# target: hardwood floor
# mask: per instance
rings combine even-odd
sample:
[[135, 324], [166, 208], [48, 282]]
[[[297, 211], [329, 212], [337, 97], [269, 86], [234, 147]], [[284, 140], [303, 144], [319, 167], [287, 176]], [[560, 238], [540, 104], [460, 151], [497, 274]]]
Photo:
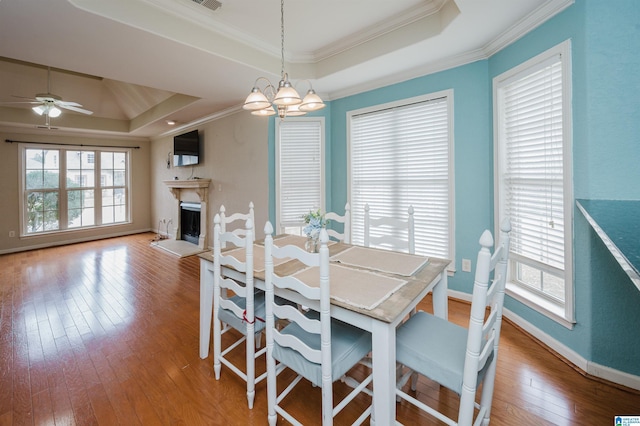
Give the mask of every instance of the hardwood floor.
[[[257, 384], [255, 409], [248, 410], [243, 382], [224, 368], [220, 381], [214, 380], [211, 357], [202, 361], [198, 356], [199, 296], [199, 258], [195, 256], [181, 259], [148, 245], [154, 234], [141, 234], [132, 236], [0, 256], [0, 425], [54, 424], [59, 425], [161, 425], [266, 425], [266, 383]], [[584, 377], [506, 321], [503, 328], [491, 425], [613, 425], [614, 415], [640, 415], [640, 394], [618, 388]], [[319, 390], [309, 387], [290, 403], [305, 424], [319, 424]], [[422, 400], [453, 410], [457, 408], [457, 397], [422, 378], [417, 389]], [[404, 402], [398, 405], [398, 420], [408, 425], [427, 425], [438, 424]], [[461, 324], [468, 320], [468, 304], [450, 301], [450, 319]], [[347, 424], [356, 416], [356, 410], [349, 407], [335, 424]], [[420, 307], [430, 311], [430, 299], [426, 299]], [[364, 394], [358, 401], [360, 407], [369, 402]], [[337, 384], [336, 393], [344, 392], [343, 384]]]

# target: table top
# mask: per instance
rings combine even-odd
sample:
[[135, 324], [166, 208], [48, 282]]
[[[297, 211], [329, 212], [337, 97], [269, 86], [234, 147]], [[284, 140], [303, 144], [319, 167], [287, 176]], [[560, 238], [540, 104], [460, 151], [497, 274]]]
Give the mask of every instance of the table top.
[[[334, 299], [330, 300], [333, 305], [339, 306], [388, 323], [393, 322], [402, 311], [422, 292], [443, 273], [450, 262], [449, 260], [430, 257], [426, 263], [411, 276], [403, 276], [371, 269], [349, 266], [357, 269], [368, 270], [379, 274], [404, 280], [408, 282], [372, 309], [359, 308], [347, 303]], [[281, 276], [293, 274], [303, 269], [304, 265], [296, 259], [274, 266], [274, 272]], [[329, 244], [330, 256], [334, 256], [352, 247], [358, 247], [350, 244], [338, 243]], [[198, 255], [201, 259], [213, 263], [213, 252], [209, 251]], [[256, 269], [253, 278], [264, 281], [264, 269]], [[366, 248], [380, 254], [395, 252], [371, 248]]]
[[632, 200], [589, 200], [582, 199], [576, 200], [578, 207], [599, 236], [635, 285], [640, 291], [640, 201]]

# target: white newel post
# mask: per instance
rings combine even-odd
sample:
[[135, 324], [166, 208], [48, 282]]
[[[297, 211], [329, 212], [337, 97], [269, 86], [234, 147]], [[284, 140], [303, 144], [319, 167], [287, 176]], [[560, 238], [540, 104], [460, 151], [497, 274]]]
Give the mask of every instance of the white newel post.
[[197, 194], [201, 204], [200, 219], [200, 234], [198, 240], [198, 248], [206, 250], [206, 235], [209, 228], [208, 223], [208, 211], [207, 207], [208, 199], [208, 190], [211, 180], [209, 179], [194, 179], [192, 180], [166, 180], [162, 182], [169, 188], [176, 201], [175, 206], [176, 211], [174, 217], [178, 218], [177, 222], [174, 227], [175, 231], [174, 239], [179, 241], [181, 233], [180, 224], [182, 195], [184, 191], [192, 191]]

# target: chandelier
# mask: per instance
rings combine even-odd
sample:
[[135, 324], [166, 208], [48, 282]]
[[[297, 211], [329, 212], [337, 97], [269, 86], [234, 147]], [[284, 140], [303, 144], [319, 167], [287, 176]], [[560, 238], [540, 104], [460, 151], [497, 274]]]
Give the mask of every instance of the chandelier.
[[[325, 104], [312, 88], [311, 83], [307, 80], [303, 80], [309, 84], [309, 89], [302, 99], [289, 80], [288, 75], [284, 69], [284, 0], [281, 0], [281, 78], [277, 88], [265, 77], [260, 77], [255, 81], [254, 86], [245, 101], [243, 109], [251, 111], [252, 115], [265, 116], [269, 116], [277, 114], [283, 119], [288, 116], [299, 116], [304, 115], [308, 112], [315, 111], [324, 108]], [[258, 86], [261, 82], [265, 85], [262, 89]]]

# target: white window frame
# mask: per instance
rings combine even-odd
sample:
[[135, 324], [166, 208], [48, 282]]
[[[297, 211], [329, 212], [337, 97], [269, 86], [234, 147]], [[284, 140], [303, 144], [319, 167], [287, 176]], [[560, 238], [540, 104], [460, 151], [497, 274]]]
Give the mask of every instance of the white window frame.
[[[91, 229], [123, 225], [131, 223], [131, 148], [99, 147], [83, 148], [82, 146], [27, 143], [18, 144], [20, 180], [20, 200], [19, 205], [20, 219], [20, 237], [26, 239], [71, 232], [76, 232]], [[60, 183], [58, 189], [59, 196], [58, 203], [59, 229], [39, 232], [27, 232], [26, 207], [27, 184], [26, 179], [26, 149], [58, 150], [59, 154], [58, 166]], [[95, 220], [93, 225], [68, 228], [67, 190], [66, 185], [67, 164], [66, 155], [68, 151], [87, 151], [94, 152], [94, 186], [90, 188], [77, 187], [69, 188], [69, 191], [88, 189], [94, 190], [94, 216]], [[119, 222], [102, 224], [102, 194], [100, 157], [99, 152], [122, 152], [126, 154], [125, 193], [126, 191], [126, 220]]]
[[[421, 103], [444, 98], [447, 104], [447, 123], [448, 155], [447, 162], [448, 174], [447, 207], [448, 211], [447, 248], [446, 257], [452, 261], [448, 267], [449, 273], [453, 273], [455, 269], [455, 184], [454, 157], [454, 93], [452, 89], [447, 90], [365, 108], [347, 112], [348, 162], [348, 197], [351, 207], [352, 241], [358, 241], [358, 220], [363, 221], [364, 209], [354, 205], [354, 195], [352, 163], [353, 159], [352, 148], [352, 117], [359, 115], [388, 109], [401, 108], [412, 104]], [[422, 227], [427, 232], [425, 223], [419, 219], [423, 213], [414, 207], [415, 227], [416, 242], [417, 244]], [[423, 253], [416, 244], [416, 253], [434, 256], [434, 253]], [[371, 212], [374, 217], [376, 212]]]
[[[275, 132], [275, 155], [276, 177], [275, 193], [276, 203], [276, 224], [275, 228], [277, 233], [284, 233], [284, 232], [302, 235], [302, 229], [305, 225], [303, 215], [314, 209], [319, 209], [325, 212], [325, 121], [324, 117], [287, 117], [286, 120], [276, 119]], [[310, 123], [314, 125], [319, 125], [320, 130], [319, 143], [320, 158], [319, 159], [319, 181], [313, 189], [319, 191], [319, 198], [309, 203], [312, 205], [302, 207], [300, 211], [300, 220], [283, 223], [282, 188], [281, 184], [283, 177], [281, 156], [282, 152], [281, 143], [281, 131], [284, 126], [303, 126]]]
[[[495, 229], [499, 229], [502, 219], [506, 216], [505, 189], [502, 182], [506, 160], [503, 145], [505, 138], [502, 129], [503, 108], [500, 104], [500, 91], [502, 87], [525, 76], [541, 69], [551, 63], [556, 58], [560, 59], [562, 70], [562, 105], [563, 199], [564, 241], [564, 302], [558, 301], [532, 290], [525, 285], [519, 284], [515, 278], [515, 259], [511, 260], [507, 280], [506, 290], [507, 294], [522, 303], [570, 329], [575, 325], [574, 301], [573, 242], [573, 207], [572, 128], [571, 42], [568, 40], [493, 78], [494, 130], [495, 198]], [[541, 264], [535, 268], [544, 271], [545, 266]]]

